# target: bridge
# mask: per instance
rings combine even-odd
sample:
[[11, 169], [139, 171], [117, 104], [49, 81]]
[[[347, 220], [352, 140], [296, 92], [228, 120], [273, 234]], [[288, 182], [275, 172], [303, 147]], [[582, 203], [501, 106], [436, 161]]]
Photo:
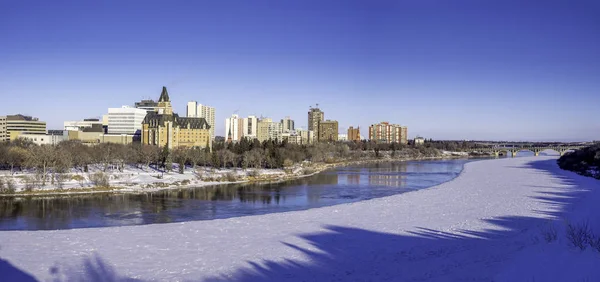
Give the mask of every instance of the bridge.
[[529, 151], [533, 152], [535, 156], [539, 156], [542, 151], [551, 150], [555, 151], [561, 155], [561, 156], [568, 152], [580, 149], [586, 147], [579, 145], [570, 145], [566, 146], [539, 146], [501, 147], [478, 148], [473, 151], [489, 153], [498, 156], [504, 155], [509, 156], [516, 157], [517, 153], [523, 151]]

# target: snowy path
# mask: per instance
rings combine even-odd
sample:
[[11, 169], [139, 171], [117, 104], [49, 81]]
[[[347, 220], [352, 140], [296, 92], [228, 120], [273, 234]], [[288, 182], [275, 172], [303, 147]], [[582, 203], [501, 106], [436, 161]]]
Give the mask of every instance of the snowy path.
[[[168, 224], [54, 231], [24, 231], [0, 232], [0, 282], [9, 273], [16, 275], [22, 270], [43, 281], [55, 278], [63, 280], [106, 281], [110, 277], [168, 281], [477, 281], [583, 281], [600, 277], [600, 255], [588, 248], [585, 252], [572, 250], [563, 238], [563, 219], [577, 220], [583, 218], [598, 222], [599, 181], [558, 170], [553, 157], [530, 157], [472, 162], [467, 164], [462, 174], [454, 180], [429, 189], [367, 201], [309, 210], [220, 220]], [[541, 232], [554, 223], [559, 234], [558, 242], [546, 243]], [[531, 260], [543, 261], [543, 266]]]

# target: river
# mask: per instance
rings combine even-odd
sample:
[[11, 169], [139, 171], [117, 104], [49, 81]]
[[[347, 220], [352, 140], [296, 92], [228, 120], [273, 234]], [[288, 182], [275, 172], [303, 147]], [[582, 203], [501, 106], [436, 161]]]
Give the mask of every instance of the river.
[[453, 179], [460, 174], [467, 159], [454, 159], [377, 163], [335, 168], [313, 176], [286, 182], [267, 184], [240, 184], [166, 190], [141, 194], [113, 193], [60, 196], [48, 196], [0, 198], [0, 230], [48, 230], [133, 225], [215, 219], [300, 210], [353, 202], [392, 195], [431, 187]]

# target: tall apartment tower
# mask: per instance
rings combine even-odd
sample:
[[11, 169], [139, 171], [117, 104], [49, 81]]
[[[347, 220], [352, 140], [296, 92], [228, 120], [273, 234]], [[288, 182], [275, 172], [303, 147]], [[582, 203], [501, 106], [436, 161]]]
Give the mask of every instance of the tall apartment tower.
[[319, 133], [319, 123], [323, 121], [324, 121], [324, 112], [323, 112], [319, 109], [317, 104], [317, 108], [313, 108], [311, 107], [308, 113], [308, 130], [314, 132], [314, 137], [315, 135], [318, 139]]
[[287, 133], [294, 131], [294, 120], [293, 120], [288, 116], [281, 120], [282, 128], [283, 132], [289, 132]]
[[210, 126], [210, 131], [211, 137], [214, 141], [215, 133], [215, 108], [205, 105], [200, 104], [195, 101], [189, 101], [186, 108], [187, 109], [186, 114], [187, 117], [204, 118]]
[[243, 119], [243, 130], [242, 137], [253, 139], [257, 138], [258, 131], [257, 133], [258, 120], [256, 116], [247, 116], [249, 117]]
[[241, 133], [243, 133], [242, 127], [243, 119], [240, 119], [238, 115], [234, 113], [231, 117], [226, 119], [225, 126], [226, 131], [225, 132], [225, 140], [228, 142], [235, 142], [240, 141], [242, 136]]
[[358, 142], [361, 141], [360, 134], [360, 127], [355, 128], [352, 126], [350, 126], [347, 131], [347, 135], [348, 141], [354, 142]]

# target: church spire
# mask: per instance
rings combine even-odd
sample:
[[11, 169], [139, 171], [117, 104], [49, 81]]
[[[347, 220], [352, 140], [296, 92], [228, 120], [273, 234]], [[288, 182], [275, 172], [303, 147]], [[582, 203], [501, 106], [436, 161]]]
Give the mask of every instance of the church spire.
[[167, 90], [165, 86], [163, 86], [161, 94], [159, 100], [159, 102], [170, 102], [169, 97]]

